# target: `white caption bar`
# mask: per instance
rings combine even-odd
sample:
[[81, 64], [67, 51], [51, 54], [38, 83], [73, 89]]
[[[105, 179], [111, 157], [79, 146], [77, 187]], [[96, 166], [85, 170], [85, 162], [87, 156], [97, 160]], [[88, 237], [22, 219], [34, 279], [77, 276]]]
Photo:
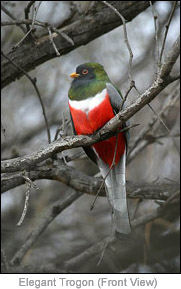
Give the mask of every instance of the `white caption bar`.
[[125, 289], [137, 288], [141, 289], [144, 288], [163, 289], [172, 288], [176, 289], [181, 287], [181, 275], [173, 274], [45, 274], [0, 274], [0, 284], [1, 288], [26, 289], [42, 289], [46, 288], [57, 289], [82, 289], [86, 288], [101, 289], [108, 289], [127, 288]]

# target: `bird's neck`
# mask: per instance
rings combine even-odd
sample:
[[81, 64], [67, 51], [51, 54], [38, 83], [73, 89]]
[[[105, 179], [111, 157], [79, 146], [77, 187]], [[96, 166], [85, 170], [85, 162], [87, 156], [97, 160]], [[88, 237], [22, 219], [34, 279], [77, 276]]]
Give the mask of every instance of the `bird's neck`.
[[106, 80], [102, 81], [98, 80], [100, 81], [87, 81], [82, 83], [77, 81], [73, 82], [70, 88], [69, 93], [69, 99], [78, 101], [87, 99], [95, 96], [103, 91], [106, 87]]
[[105, 87], [101, 92], [98, 93], [94, 96], [89, 97], [82, 100], [70, 100], [69, 98], [69, 103], [70, 107], [76, 109], [76, 110], [80, 110], [87, 114], [96, 107], [100, 105], [104, 100], [106, 96], [107, 90]]

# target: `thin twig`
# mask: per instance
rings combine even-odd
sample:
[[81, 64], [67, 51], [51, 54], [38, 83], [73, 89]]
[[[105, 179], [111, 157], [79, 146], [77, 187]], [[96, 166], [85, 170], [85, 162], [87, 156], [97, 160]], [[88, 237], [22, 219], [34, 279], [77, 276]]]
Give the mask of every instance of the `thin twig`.
[[1, 22], [1, 26], [10, 26], [17, 25], [18, 26], [20, 24], [31, 24], [32, 22], [32, 20], [15, 20], [13, 21], [3, 21]]
[[10, 273], [10, 268], [9, 264], [5, 251], [4, 247], [1, 241], [1, 259], [2, 265], [6, 266], [5, 267], [6, 273]]
[[32, 30], [31, 29], [23, 36], [24, 37], [19, 40], [21, 41], [17, 41], [19, 42], [14, 45], [13, 46], [12, 48], [13, 50], [17, 48], [27, 37], [31, 32]]
[[37, 7], [34, 7], [34, 10], [32, 23], [31, 27], [24, 36], [18, 43], [13, 46], [13, 49], [15, 49], [26, 39], [28, 35], [31, 35], [32, 37], [31, 32], [33, 31], [36, 18], [37, 13], [42, 1], [39, 2]]
[[105, 252], [106, 249], [109, 244], [110, 243], [111, 243], [113, 236], [113, 227], [111, 224], [111, 232], [108, 238], [105, 239], [105, 242], [102, 243], [103, 247], [100, 257], [97, 263], [97, 265], [98, 267], [101, 263], [103, 259]]
[[106, 5], [113, 11], [121, 18], [123, 24], [124, 40], [124, 41], [126, 45], [130, 56], [129, 58], [128, 75], [128, 76], [130, 80], [130, 87], [127, 92], [123, 100], [123, 101], [122, 105], [121, 110], [125, 102], [128, 95], [132, 88], [133, 87], [135, 86], [135, 81], [133, 80], [132, 71], [132, 69], [133, 54], [128, 38], [126, 25], [126, 21], [122, 14], [113, 6], [110, 3], [106, 1], [100, 1]]
[[54, 141], [56, 141], [57, 140], [59, 135], [62, 130], [62, 124], [56, 129], [55, 138], [54, 136]]
[[27, 189], [25, 195], [25, 199], [23, 211], [19, 221], [18, 220], [17, 226], [21, 226], [27, 213], [28, 208], [29, 204], [30, 194], [30, 190], [32, 187], [32, 186], [37, 189], [39, 190], [39, 189], [30, 179], [26, 174], [26, 172], [23, 172], [22, 177], [25, 181], [25, 183], [27, 187]]
[[126, 92], [124, 98], [123, 96], [123, 101], [122, 102], [119, 110], [121, 111], [123, 108], [129, 94], [133, 87], [135, 87], [135, 83], [133, 79], [132, 79], [130, 83], [130, 86]]
[[[165, 202], [164, 202], [163, 206], [155, 210], [151, 213], [138, 218], [133, 220], [131, 223], [133, 229], [135, 229], [148, 223], [162, 216], [165, 212], [169, 210], [170, 203], [171, 204], [178, 204], [179, 202], [179, 198], [178, 200], [179, 195], [180, 194], [176, 193], [174, 195]], [[82, 252], [78, 255], [64, 262], [64, 267], [67, 269], [74, 267], [75, 269], [79, 264], [83, 264], [85, 261], [87, 262], [89, 258], [96, 255], [101, 251], [104, 246], [104, 245], [108, 238], [106, 236], [106, 238], [95, 244], [89, 247], [89, 248]], [[112, 237], [109, 241], [109, 245], [110, 245], [115, 241], [115, 237]], [[125, 243], [126, 245], [127, 240], [120, 240], [120, 244], [124, 243], [125, 249], [126, 249]]]
[[[141, 141], [145, 141], [145, 137], [148, 133], [154, 126], [158, 120], [158, 117], [156, 116], [152, 118], [152, 119], [144, 129], [138, 134], [134, 140], [134, 141], [129, 147], [129, 148], [128, 156], [130, 156], [132, 152], [137, 146]], [[175, 89], [165, 102], [159, 114], [158, 114], [161, 119], [169, 108], [170, 109], [178, 99], [179, 95], [178, 94], [178, 85]]]
[[107, 247], [112, 241], [112, 240], [114, 237], [114, 232], [113, 228], [114, 230], [113, 221], [113, 214], [111, 214], [111, 223], [110, 232], [107, 238], [106, 238], [104, 243], [103, 244], [103, 248], [99, 259], [97, 263], [97, 265], [98, 267], [101, 263], [103, 259], [105, 252], [105, 251]]
[[54, 136], [54, 140], [55, 142], [58, 138], [59, 134], [62, 136], [66, 136], [67, 134], [66, 130], [65, 129], [65, 123], [67, 127], [70, 122], [71, 121], [67, 119], [65, 120], [64, 114], [62, 111], [62, 124], [56, 129], [55, 138]]
[[[20, 20], [8, 21], [3, 21], [1, 22], [1, 26], [9, 26], [23, 24], [27, 25], [31, 25], [33, 24], [33, 20], [31, 19], [24, 19]], [[43, 22], [36, 20], [34, 21], [34, 25], [42, 27], [47, 28], [47, 26], [52, 27], [50, 28], [54, 27], [52, 25], [47, 23], [48, 22]]]
[[13, 61], [6, 55], [1, 51], [1, 54], [14, 66], [18, 69], [30, 80], [34, 87], [39, 99], [41, 105], [44, 118], [47, 132], [48, 139], [48, 143], [51, 143], [50, 130], [47, 117], [46, 114], [45, 108], [43, 102], [38, 88], [36, 84], [36, 78], [32, 79], [27, 72]]
[[34, 28], [34, 26], [36, 19], [37, 14], [40, 6], [42, 2], [43, 1], [39, 1], [38, 5], [36, 6], [38, 7], [34, 7], [33, 17], [31, 29], [30, 28], [31, 32]]
[[180, 153], [176, 143], [174, 137], [173, 138], [170, 131], [168, 127], [160, 116], [153, 108], [151, 105], [152, 104], [148, 104], [149, 107], [157, 117], [160, 122], [164, 127], [168, 133], [170, 137], [172, 137], [172, 140], [175, 147], [179, 155], [180, 155]]
[[162, 62], [162, 58], [165, 45], [167, 36], [171, 21], [172, 21], [172, 18], [174, 14], [175, 10], [177, 6], [178, 1], [174, 1], [171, 13], [170, 14], [167, 24], [165, 26], [165, 32], [163, 41], [160, 54], [160, 58], [159, 62], [161, 63]]
[[[24, 10], [25, 14], [25, 19], [28, 20], [29, 20], [29, 14], [31, 6], [37, 1], [29, 1], [28, 5], [27, 6]], [[30, 30], [30, 26], [27, 22], [26, 26], [27, 32]]]
[[139, 198], [137, 203], [136, 206], [136, 207], [131, 218], [131, 220], [134, 220], [138, 211], [139, 207], [143, 200], [142, 198]]
[[[62, 136], [60, 137], [64, 136], [68, 135], [67, 134], [65, 130], [65, 124], [66, 120], [65, 122], [64, 112], [62, 112], [62, 123], [57, 129], [55, 134], [54, 141], [56, 141], [58, 137], [59, 134]], [[65, 158], [64, 153], [62, 150], [62, 159], [65, 165], [66, 163], [67, 165], [66, 156]], [[57, 159], [57, 155], [54, 155], [53, 158], [56, 159]], [[69, 119], [68, 123], [70, 121]]]
[[73, 161], [73, 160], [85, 158], [87, 157], [83, 150], [81, 151], [80, 151], [76, 153], [74, 153], [74, 154], [70, 156], [68, 155], [64, 156], [64, 157], [66, 161], [66, 163]]
[[151, 9], [152, 7], [152, 11], [154, 22], [155, 34], [156, 50], [156, 63], [158, 67], [158, 71], [160, 70], [161, 62], [160, 64], [159, 52], [159, 48], [158, 33], [158, 24], [157, 26], [158, 21], [158, 17], [152, 3], [152, 1], [148, 1], [150, 2]]
[[27, 213], [27, 212], [29, 205], [30, 194], [31, 184], [30, 182], [26, 182], [27, 186], [27, 189], [25, 195], [25, 199], [23, 211], [21, 216], [17, 224], [17, 226], [21, 226], [24, 220]]
[[[56, 33], [62, 37], [73, 46], [75, 45], [74, 41], [64, 32], [63, 31], [59, 31], [56, 27], [51, 24], [48, 24], [48, 23], [35, 20], [34, 23], [32, 22], [34, 21], [30, 19], [24, 20], [16, 20], [9, 22], [11, 21], [5, 21], [1, 22], [1, 26], [7, 26], [23, 24], [29, 25], [32, 24], [32, 23], [37, 26], [43, 27], [43, 28], [47, 29], [48, 26], [52, 31]], [[26, 35], [25, 39], [27, 36], [27, 32], [28, 34], [30, 33], [28, 29], [28, 32], [25, 31]], [[19, 42], [18, 46], [20, 44]], [[22, 40], [21, 41], [22, 43]]]
[[170, 182], [175, 183], [173, 184], [178, 184], [178, 181], [173, 180], [167, 177], [163, 178], [167, 180]]
[[179, 138], [180, 137], [180, 133], [175, 133], [177, 134], [167, 135], [169, 134], [164, 134], [155, 136], [155, 139], [166, 138], [170, 137], [173, 138]]
[[129, 60], [128, 75], [130, 79], [131, 83], [133, 80], [132, 73], [131, 71], [132, 67], [133, 53], [130, 45], [128, 39], [126, 24], [126, 20], [125, 19], [119, 11], [113, 6], [108, 2], [106, 1], [100, 1], [102, 2], [106, 5], [112, 10], [121, 18], [123, 25], [124, 36], [124, 40], [126, 44], [130, 57]]
[[100, 191], [101, 191], [103, 186], [105, 183], [105, 181], [107, 177], [110, 172], [110, 170], [109, 170], [105, 177], [104, 179], [103, 177], [103, 181], [102, 181], [100, 186], [98, 190], [92, 203], [90, 207], [90, 210], [93, 210], [94, 208], [95, 203], [99, 195]]
[[90, 210], [93, 210], [94, 206], [95, 203], [100, 192], [102, 188], [105, 183], [106, 179], [110, 173], [110, 172], [113, 167], [114, 165], [115, 167], [115, 160], [117, 151], [118, 139], [118, 133], [116, 136], [116, 141], [114, 153], [112, 162], [110, 167], [105, 177], [104, 177], [100, 187], [96, 195], [92, 204], [90, 208]]
[[[9, 17], [15, 21], [16, 21], [18, 20], [14, 17], [13, 13], [12, 15], [11, 13], [8, 9], [4, 7], [2, 3], [1, 4], [1, 8], [5, 14], [9, 16]], [[25, 33], [26, 35], [26, 31], [24, 27], [19, 23], [20, 24], [15, 24], [20, 27], [24, 34]]]
[[52, 36], [51, 29], [48, 25], [47, 28], [49, 34], [50, 40], [55, 51], [57, 56], [60, 56], [60, 54], [56, 46]]
[[148, 104], [148, 105], [151, 110], [156, 116], [160, 122], [162, 124], [169, 134], [170, 134], [170, 130], [169, 129], [165, 123], [160, 116], [160, 114], [158, 114], [155, 110], [151, 105], [152, 104]]
[[19, 249], [11, 260], [10, 263], [11, 266], [20, 264], [20, 263], [27, 252], [33, 245], [45, 230], [52, 221], [65, 209], [69, 206], [77, 199], [83, 194], [79, 192], [73, 192], [63, 200], [60, 201], [53, 205], [50, 210], [42, 220], [38, 227], [33, 230], [32, 231], [29, 236], [28, 236], [26, 241], [20, 249]]
[[128, 72], [128, 76], [130, 80], [130, 86], [127, 91], [124, 97], [123, 96], [123, 101], [121, 105], [120, 110], [121, 111], [123, 107], [125, 102], [126, 102], [128, 96], [133, 87], [135, 87], [136, 89], [134, 78], [133, 80], [132, 72], [132, 68], [133, 54], [130, 43], [129, 42], [128, 38], [126, 25], [126, 21], [122, 14], [113, 6], [110, 3], [106, 1], [102, 1], [102, 2], [115, 12], [121, 19], [123, 24], [124, 40], [124, 41], [126, 45], [130, 56], [129, 59]]
[[52, 31], [56, 32], [57, 34], [61, 36], [68, 42], [73, 46], [75, 45], [74, 41], [65, 33], [60, 31], [55, 27], [51, 25], [48, 26], [51, 27]]

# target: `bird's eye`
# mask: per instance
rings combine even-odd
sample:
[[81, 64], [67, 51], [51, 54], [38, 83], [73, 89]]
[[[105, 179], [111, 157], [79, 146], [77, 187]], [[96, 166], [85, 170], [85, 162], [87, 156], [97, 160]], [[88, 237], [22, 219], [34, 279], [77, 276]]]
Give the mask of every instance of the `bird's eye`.
[[83, 69], [85, 70], [82, 70], [82, 74], [88, 74], [88, 70], [87, 69]]

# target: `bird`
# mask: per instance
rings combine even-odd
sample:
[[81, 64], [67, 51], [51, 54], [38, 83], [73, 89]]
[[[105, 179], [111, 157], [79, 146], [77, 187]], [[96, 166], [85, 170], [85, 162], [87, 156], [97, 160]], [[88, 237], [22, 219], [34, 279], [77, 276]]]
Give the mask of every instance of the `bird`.
[[[76, 67], [76, 72], [71, 73], [69, 77], [73, 78], [68, 94], [68, 102], [73, 129], [76, 135], [91, 135], [95, 133], [119, 112], [123, 104], [123, 97], [117, 87], [112, 84], [103, 66], [98, 63], [88, 62], [80, 65]], [[90, 146], [83, 147], [84, 151], [91, 160], [98, 165], [100, 171], [105, 182], [105, 187], [107, 196], [111, 209], [113, 217], [113, 224], [116, 236], [121, 237], [128, 236], [131, 232], [131, 228], [128, 210], [126, 191], [126, 182], [125, 178], [126, 162], [126, 158], [128, 146], [129, 133], [126, 129], [122, 131], [123, 127], [121, 127], [117, 134], [110, 137], [108, 139], [102, 140]], [[124, 128], [129, 125], [126, 122]]]

